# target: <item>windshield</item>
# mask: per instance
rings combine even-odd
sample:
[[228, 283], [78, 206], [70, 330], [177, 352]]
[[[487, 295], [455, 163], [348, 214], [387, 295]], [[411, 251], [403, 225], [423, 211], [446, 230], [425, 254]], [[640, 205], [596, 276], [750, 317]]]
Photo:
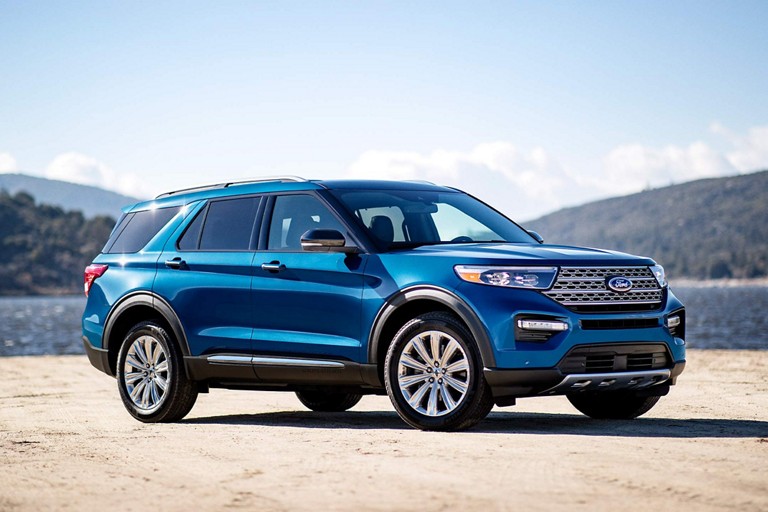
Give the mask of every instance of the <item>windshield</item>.
[[381, 247], [387, 249], [405, 248], [431, 244], [500, 242], [531, 243], [535, 240], [523, 229], [490, 207], [468, 195], [458, 192], [386, 190], [332, 190], [332, 192], [357, 219]]

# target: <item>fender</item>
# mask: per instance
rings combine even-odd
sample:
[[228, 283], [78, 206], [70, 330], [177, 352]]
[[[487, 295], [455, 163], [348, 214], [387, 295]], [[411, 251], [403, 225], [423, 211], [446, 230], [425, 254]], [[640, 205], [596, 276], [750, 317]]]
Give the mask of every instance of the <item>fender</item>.
[[118, 301], [112, 308], [109, 313], [105, 322], [104, 333], [102, 337], [102, 345], [104, 349], [109, 349], [108, 345], [112, 329], [123, 313], [132, 307], [139, 306], [143, 306], [150, 307], [163, 317], [170, 327], [176, 340], [178, 340], [181, 349], [184, 356], [190, 355], [190, 351], [185, 333], [181, 323], [174, 310], [166, 300], [158, 295], [149, 291], [138, 291], [125, 296]]
[[374, 364], [379, 363], [377, 355], [382, 331], [384, 326], [393, 313], [401, 306], [414, 300], [427, 299], [443, 304], [464, 321], [468, 327], [478, 346], [484, 367], [489, 368], [495, 367], [495, 357], [492, 347], [492, 342], [484, 325], [475, 312], [466, 302], [451, 291], [439, 287], [428, 285], [417, 285], [402, 290], [391, 296], [380, 309], [373, 324], [368, 341], [368, 362]]

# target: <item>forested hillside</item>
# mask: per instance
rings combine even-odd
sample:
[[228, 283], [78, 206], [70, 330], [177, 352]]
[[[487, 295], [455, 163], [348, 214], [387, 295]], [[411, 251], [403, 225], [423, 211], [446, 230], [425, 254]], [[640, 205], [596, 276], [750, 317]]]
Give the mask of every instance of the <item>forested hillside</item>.
[[112, 217], [97, 216], [87, 220], [81, 211], [64, 211], [61, 207], [36, 204], [34, 198], [26, 192], [19, 192], [14, 195], [0, 189], [0, 295], [28, 295], [82, 293], [83, 279], [83, 270], [99, 252], [107, 239], [115, 221]]
[[525, 227], [539, 232], [546, 242], [606, 248], [652, 257], [665, 266], [672, 277], [711, 278], [754, 278], [768, 275], [768, 170], [756, 173], [732, 177], [701, 180], [592, 203], [579, 207], [564, 209], [536, 220], [525, 223]]

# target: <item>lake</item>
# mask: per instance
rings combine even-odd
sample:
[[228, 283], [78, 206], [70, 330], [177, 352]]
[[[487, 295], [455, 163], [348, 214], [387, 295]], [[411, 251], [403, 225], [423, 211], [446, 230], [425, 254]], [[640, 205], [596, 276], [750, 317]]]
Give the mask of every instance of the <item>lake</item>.
[[[722, 287], [673, 287], [674, 293], [685, 303], [687, 314], [687, 340], [689, 348], [720, 349], [768, 349], [768, 287], [754, 286]], [[80, 296], [65, 297], [0, 297], [0, 356], [56, 354], [84, 354], [81, 341], [80, 319], [85, 303], [85, 298]]]

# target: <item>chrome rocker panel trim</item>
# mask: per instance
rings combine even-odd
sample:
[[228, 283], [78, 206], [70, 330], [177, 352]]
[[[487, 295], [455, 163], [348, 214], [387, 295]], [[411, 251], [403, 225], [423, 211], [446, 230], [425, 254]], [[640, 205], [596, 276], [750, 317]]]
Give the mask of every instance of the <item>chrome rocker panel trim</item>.
[[294, 358], [279, 357], [257, 356], [219, 355], [214, 355], [206, 358], [208, 362], [212, 364], [233, 365], [283, 366], [297, 367], [318, 368], [345, 368], [344, 364], [337, 361]]

